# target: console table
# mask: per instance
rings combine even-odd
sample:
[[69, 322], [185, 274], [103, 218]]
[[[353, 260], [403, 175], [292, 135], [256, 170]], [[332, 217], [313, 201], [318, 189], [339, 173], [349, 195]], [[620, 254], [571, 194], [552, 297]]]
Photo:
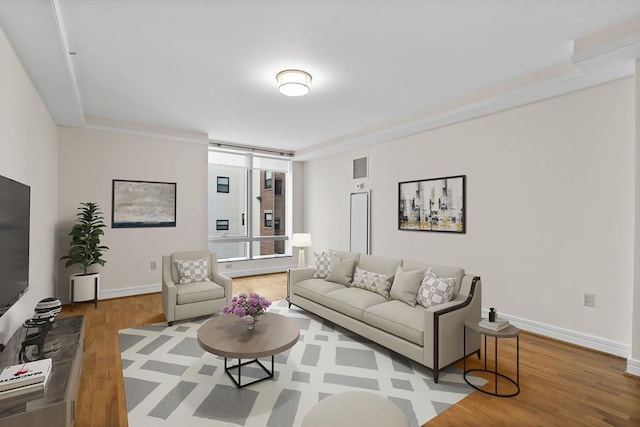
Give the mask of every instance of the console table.
[[[73, 427], [75, 419], [75, 407], [81, 378], [84, 344], [84, 316], [74, 316], [57, 319], [53, 328], [48, 335], [45, 344], [55, 342], [54, 351], [46, 357], [52, 358], [52, 370], [45, 390], [28, 394], [0, 400], [0, 426], [6, 427], [44, 426], [51, 427]], [[24, 330], [20, 329], [11, 339], [4, 350], [0, 355], [0, 369], [21, 363], [18, 357], [21, 341], [24, 336]]]

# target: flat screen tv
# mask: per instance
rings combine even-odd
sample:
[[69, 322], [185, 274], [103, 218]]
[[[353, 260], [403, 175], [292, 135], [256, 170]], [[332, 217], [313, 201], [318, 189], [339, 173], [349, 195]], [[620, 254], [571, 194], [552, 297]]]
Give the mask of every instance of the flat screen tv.
[[21, 297], [28, 287], [29, 279], [29, 245], [30, 223], [30, 187], [0, 175], [0, 317]]

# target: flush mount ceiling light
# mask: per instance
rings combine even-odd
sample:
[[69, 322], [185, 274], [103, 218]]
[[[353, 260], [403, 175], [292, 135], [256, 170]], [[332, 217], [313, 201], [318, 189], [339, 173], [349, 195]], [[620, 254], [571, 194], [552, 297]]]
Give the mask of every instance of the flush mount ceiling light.
[[309, 86], [312, 79], [311, 75], [305, 71], [294, 69], [280, 71], [276, 76], [278, 85], [278, 89], [281, 94], [288, 96], [294, 96], [294, 97], [307, 95], [310, 90]]

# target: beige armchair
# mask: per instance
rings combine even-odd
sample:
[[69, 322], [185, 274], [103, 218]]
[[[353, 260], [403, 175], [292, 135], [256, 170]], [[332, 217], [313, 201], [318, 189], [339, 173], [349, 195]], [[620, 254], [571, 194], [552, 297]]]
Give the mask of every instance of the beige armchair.
[[[175, 321], [218, 313], [226, 305], [230, 303], [232, 291], [232, 279], [218, 272], [217, 257], [216, 253], [207, 251], [191, 251], [189, 252], [177, 252], [162, 258], [162, 288], [163, 310], [169, 326]], [[207, 258], [207, 276], [205, 280], [180, 284], [181, 275], [176, 260], [185, 261], [193, 261]]]

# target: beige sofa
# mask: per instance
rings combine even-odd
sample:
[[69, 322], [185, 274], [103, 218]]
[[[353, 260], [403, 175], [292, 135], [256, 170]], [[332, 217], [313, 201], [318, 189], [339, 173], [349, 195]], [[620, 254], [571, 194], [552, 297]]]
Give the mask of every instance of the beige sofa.
[[[332, 250], [328, 252], [341, 259], [355, 258], [355, 265], [363, 270], [393, 276], [400, 265], [406, 271], [430, 270], [441, 278], [456, 277], [454, 293], [451, 301], [427, 308], [419, 304], [414, 306], [400, 299], [392, 286], [388, 299], [378, 293], [320, 278], [313, 278], [315, 267], [295, 268], [288, 271], [288, 304], [293, 304], [354, 332], [433, 370], [434, 381], [438, 382], [439, 370], [463, 358], [464, 320], [479, 320], [481, 316], [481, 277], [466, 274], [462, 268], [444, 266], [420, 262]], [[480, 352], [480, 337], [475, 334], [467, 334], [466, 348], [469, 354]]]

